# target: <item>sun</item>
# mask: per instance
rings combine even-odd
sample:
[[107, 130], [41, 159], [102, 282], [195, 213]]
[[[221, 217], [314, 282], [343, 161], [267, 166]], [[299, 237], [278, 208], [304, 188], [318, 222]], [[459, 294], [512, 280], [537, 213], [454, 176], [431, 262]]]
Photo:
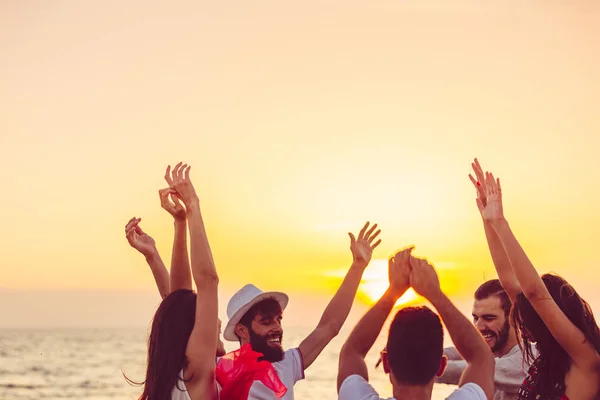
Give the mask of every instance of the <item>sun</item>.
[[[360, 285], [358, 291], [372, 303], [375, 303], [385, 292], [389, 286], [388, 271], [388, 261], [377, 259], [371, 261], [364, 274]], [[418, 299], [418, 296], [411, 287], [397, 302], [396, 305], [401, 305], [406, 304]]]

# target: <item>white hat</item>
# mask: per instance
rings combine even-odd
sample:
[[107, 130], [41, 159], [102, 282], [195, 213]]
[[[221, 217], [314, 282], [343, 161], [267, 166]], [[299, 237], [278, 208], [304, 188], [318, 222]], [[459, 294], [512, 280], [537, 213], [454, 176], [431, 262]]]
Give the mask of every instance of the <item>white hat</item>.
[[238, 341], [238, 338], [235, 333], [235, 328], [241, 319], [251, 307], [265, 299], [274, 299], [281, 305], [282, 311], [286, 307], [289, 299], [286, 294], [279, 292], [264, 292], [252, 284], [248, 284], [235, 293], [230, 300], [227, 307], [227, 315], [229, 319], [223, 334], [224, 339], [230, 341]]

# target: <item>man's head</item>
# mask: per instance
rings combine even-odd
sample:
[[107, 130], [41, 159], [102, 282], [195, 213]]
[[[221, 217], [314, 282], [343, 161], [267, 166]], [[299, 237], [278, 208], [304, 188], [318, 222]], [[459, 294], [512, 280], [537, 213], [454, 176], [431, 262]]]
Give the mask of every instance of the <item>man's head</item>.
[[443, 355], [443, 328], [439, 317], [427, 307], [406, 307], [399, 311], [395, 316], [390, 326], [386, 349], [387, 355], [382, 358], [386, 368], [390, 370], [392, 384], [416, 386], [424, 386], [432, 384], [435, 378], [442, 375], [446, 365], [446, 359]]
[[493, 353], [497, 356], [504, 356], [517, 343], [514, 330], [509, 322], [509, 318], [511, 306], [511, 302], [506, 292], [501, 285], [499, 279], [493, 279], [482, 284], [475, 293], [472, 315], [474, 324], [486, 341]]
[[254, 350], [264, 354], [263, 359], [273, 362], [283, 360], [283, 353], [282, 342], [283, 330], [281, 323], [283, 311], [287, 305], [289, 298], [284, 292], [264, 292], [252, 284], [248, 284], [235, 293], [230, 300], [227, 307], [227, 313], [229, 320], [224, 331], [224, 338], [229, 341], [239, 341], [242, 346], [249, 342]]
[[282, 361], [284, 352], [282, 346], [283, 328], [281, 324], [283, 314], [283, 310], [279, 302], [276, 299], [268, 298], [255, 304], [244, 314], [235, 328], [235, 333], [241, 345], [243, 345], [249, 342], [253, 350], [263, 354], [263, 359], [272, 362]]

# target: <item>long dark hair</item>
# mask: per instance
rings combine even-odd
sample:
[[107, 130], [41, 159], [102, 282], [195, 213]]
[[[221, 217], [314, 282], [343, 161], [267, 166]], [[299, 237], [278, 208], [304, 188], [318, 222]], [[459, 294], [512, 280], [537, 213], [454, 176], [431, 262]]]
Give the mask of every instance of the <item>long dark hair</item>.
[[144, 391], [138, 400], [163, 400], [171, 398], [171, 393], [176, 384], [183, 391], [183, 386], [179, 384], [179, 373], [187, 364], [185, 353], [188, 341], [195, 323], [196, 295], [192, 290], [181, 289], [173, 292], [163, 299], [153, 318], [148, 344], [148, 355], [146, 377], [145, 381], [141, 383], [135, 382], [126, 377], [127, 381], [132, 384], [144, 385]]
[[[531, 341], [536, 342], [538, 356], [535, 362], [537, 371], [533, 389], [543, 399], [550, 398], [558, 388], [565, 389], [565, 376], [571, 367], [572, 361], [567, 353], [552, 335], [523, 293], [519, 293], [512, 311], [512, 319], [520, 346], [525, 355], [525, 360], [529, 363], [534, 363], [534, 358], [530, 346]], [[568, 282], [560, 276], [552, 274], [543, 274], [542, 279], [552, 298], [562, 311], [577, 328], [581, 331], [596, 350], [600, 353], [600, 332], [589, 304], [583, 299], [578, 294]]]

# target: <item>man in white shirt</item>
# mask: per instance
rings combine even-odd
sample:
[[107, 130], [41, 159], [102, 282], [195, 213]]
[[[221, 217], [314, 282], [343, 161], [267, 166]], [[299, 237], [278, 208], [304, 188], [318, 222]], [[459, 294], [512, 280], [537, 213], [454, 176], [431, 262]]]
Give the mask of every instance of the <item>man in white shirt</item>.
[[[474, 295], [474, 301], [472, 313], [474, 324], [486, 341], [495, 358], [495, 387], [494, 400], [516, 400], [518, 392], [527, 374], [528, 365], [524, 363], [522, 351], [519, 347], [514, 329], [510, 323], [509, 318], [512, 303], [508, 295], [501, 285], [499, 279], [494, 279], [485, 282], [477, 289]], [[466, 366], [465, 362], [454, 347], [444, 348], [444, 353], [449, 360], [444, 374], [437, 379], [437, 383], [458, 384], [463, 371]], [[531, 350], [535, 353], [535, 348]]]
[[[396, 302], [411, 286], [419, 294], [427, 299], [438, 311], [457, 348], [467, 363], [460, 380], [458, 389], [447, 398], [454, 400], [490, 400], [493, 396], [494, 359], [484, 339], [466, 318], [441, 291], [437, 275], [433, 267], [425, 260], [415, 258], [410, 255], [412, 247], [396, 254], [389, 262], [389, 288], [381, 298], [364, 316], [355, 327], [341, 350], [337, 383], [339, 400], [380, 400], [379, 395], [368, 382], [368, 372], [364, 358], [373, 345]], [[443, 330], [439, 317], [426, 307], [405, 307], [397, 313], [390, 327], [386, 349], [382, 354], [384, 368], [389, 374], [393, 389], [393, 399], [430, 400], [436, 377], [442, 375], [447, 361], [443, 353]]]
[[[375, 232], [376, 224], [369, 229], [368, 221], [357, 237], [350, 233], [350, 247], [353, 258], [352, 264], [340, 287], [325, 310], [315, 330], [306, 337], [297, 348], [284, 351], [282, 346], [283, 330], [282, 322], [283, 312], [288, 302], [288, 296], [280, 292], [264, 292], [253, 285], [246, 285], [233, 296], [228, 305], [227, 312], [229, 319], [223, 335], [226, 340], [239, 342], [242, 347], [249, 342], [253, 350], [264, 355], [262, 359], [270, 361], [287, 390], [281, 400], [294, 400], [294, 384], [304, 378], [304, 370], [312, 364], [325, 347], [339, 332], [349, 313], [364, 270], [370, 261], [373, 250], [382, 240], [375, 240], [381, 230]], [[274, 392], [258, 381], [254, 381], [249, 392], [248, 400], [269, 400], [276, 399]]]

